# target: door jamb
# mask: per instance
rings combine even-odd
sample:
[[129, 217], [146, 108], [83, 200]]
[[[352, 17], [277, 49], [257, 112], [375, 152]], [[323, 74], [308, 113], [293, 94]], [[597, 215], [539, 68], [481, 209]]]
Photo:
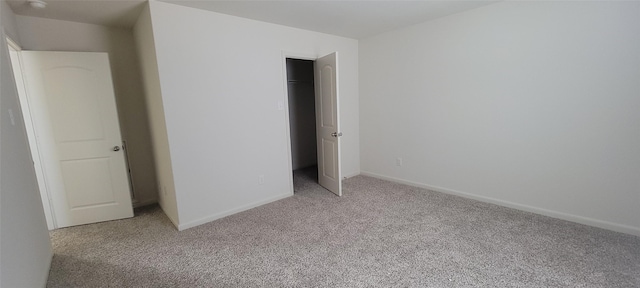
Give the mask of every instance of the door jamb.
[[44, 212], [48, 228], [50, 230], [57, 229], [57, 224], [55, 214], [51, 201], [51, 197], [44, 177], [45, 172], [42, 166], [42, 160], [33, 122], [30, 106], [27, 95], [26, 85], [23, 74], [21, 53], [22, 48], [14, 41], [9, 36], [5, 35], [10, 52], [16, 52], [16, 59], [10, 59], [12, 62], [17, 59], [18, 63], [19, 71], [13, 71], [14, 80], [16, 85], [23, 117], [26, 129], [27, 139], [29, 143], [32, 161], [33, 163]]

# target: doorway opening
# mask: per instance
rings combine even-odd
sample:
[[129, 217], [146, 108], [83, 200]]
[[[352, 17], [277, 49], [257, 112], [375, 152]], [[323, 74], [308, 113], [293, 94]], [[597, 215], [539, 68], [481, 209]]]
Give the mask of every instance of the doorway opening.
[[11, 63], [28, 140], [45, 216], [49, 230], [65, 227], [133, 217], [129, 179], [121, 146], [121, 139], [107, 53], [79, 52], [23, 51], [15, 42], [8, 40]]
[[[339, 112], [338, 53], [334, 52], [318, 58], [308, 58], [304, 59], [285, 57], [283, 63], [285, 67], [285, 80], [291, 80], [286, 82], [287, 98], [287, 118], [289, 127], [287, 135], [291, 142], [287, 145], [292, 166], [292, 170], [300, 170], [296, 168], [312, 167], [314, 158], [317, 166], [317, 183], [324, 188], [338, 196], [342, 196], [342, 181], [340, 163], [340, 138], [343, 134], [340, 130]], [[292, 178], [291, 187], [292, 194], [295, 191]], [[316, 157], [311, 157], [315, 151]], [[315, 103], [312, 110], [311, 103]], [[298, 134], [309, 135], [305, 137]], [[301, 104], [294, 103], [305, 101]], [[305, 158], [299, 158], [302, 154]]]
[[291, 156], [293, 175], [294, 193], [314, 183], [318, 186], [318, 170], [317, 165], [318, 161], [317, 152], [316, 117], [314, 75], [314, 61], [290, 58], [286, 58], [286, 63], [290, 137], [291, 145]]

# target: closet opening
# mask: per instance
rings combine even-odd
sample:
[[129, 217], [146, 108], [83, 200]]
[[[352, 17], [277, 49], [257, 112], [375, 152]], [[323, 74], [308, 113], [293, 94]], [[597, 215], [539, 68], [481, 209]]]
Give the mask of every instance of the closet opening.
[[314, 80], [314, 69], [315, 61], [289, 58], [286, 58], [286, 68], [288, 99], [290, 137], [291, 143], [291, 161], [292, 161], [294, 192], [295, 193], [311, 184], [318, 184], [318, 168], [316, 122], [316, 104]]

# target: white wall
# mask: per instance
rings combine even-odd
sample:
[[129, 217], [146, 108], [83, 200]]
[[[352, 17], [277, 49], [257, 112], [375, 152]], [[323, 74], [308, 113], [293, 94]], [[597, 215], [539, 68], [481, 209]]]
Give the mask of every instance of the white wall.
[[286, 67], [287, 73], [287, 87], [290, 129], [292, 165], [292, 169], [295, 170], [315, 165], [317, 165], [316, 121], [315, 108], [314, 69], [314, 63], [311, 61], [303, 61], [295, 59], [287, 59]]
[[15, 84], [12, 74], [8, 51], [4, 36], [3, 29], [5, 18], [5, 4], [2, 0], [2, 25], [0, 25], [0, 134], [0, 287], [44, 287], [47, 280], [51, 259], [53, 254], [37, 183], [26, 134], [25, 126], [22, 117]]
[[[288, 124], [284, 110], [278, 110], [278, 102], [286, 102], [283, 50], [317, 57], [339, 51], [340, 113], [344, 135], [342, 139], [342, 170], [344, 175], [359, 174], [358, 71], [358, 44], [356, 40], [297, 29], [161, 2], [151, 1], [151, 12], [164, 109], [171, 154], [180, 222], [180, 229], [191, 227], [217, 218], [291, 195], [291, 176], [286, 133]], [[258, 175], [265, 175], [264, 185], [258, 184]]]
[[140, 72], [132, 30], [130, 29], [108, 27], [97, 25], [57, 20], [24, 16], [17, 16], [18, 30], [23, 50], [53, 51], [102, 52], [109, 53], [111, 67], [122, 135], [123, 139], [127, 141], [127, 154], [129, 159], [136, 204], [141, 205], [153, 203], [157, 201], [158, 188], [157, 190], [153, 153], [149, 147], [151, 142], [150, 137], [148, 119]]
[[[453, 15], [433, 21], [379, 35], [360, 42], [360, 71], [361, 151], [363, 173], [410, 183], [614, 230], [640, 235], [640, 97], [640, 3], [636, 2], [504, 2]], [[403, 167], [395, 166], [396, 157], [404, 158]]]
[[152, 143], [151, 147], [156, 160], [155, 171], [158, 176], [157, 180], [157, 184], [160, 188], [159, 199], [159, 203], [165, 213], [177, 227], [179, 222], [178, 208], [176, 200], [172, 166], [164, 113], [162, 94], [160, 88], [160, 80], [158, 70], [155, 44], [149, 6], [146, 6], [140, 15], [134, 27], [133, 32], [141, 68], [144, 91], [149, 118], [151, 137]]

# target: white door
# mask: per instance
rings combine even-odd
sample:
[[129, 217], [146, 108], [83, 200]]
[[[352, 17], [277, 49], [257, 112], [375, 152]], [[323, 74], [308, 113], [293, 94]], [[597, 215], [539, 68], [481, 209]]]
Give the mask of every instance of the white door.
[[21, 55], [23, 60], [24, 78], [46, 184], [52, 205], [55, 220], [57, 228], [125, 218], [133, 216], [130, 192], [116, 108], [108, 57], [107, 53], [69, 52], [50, 52], [22, 51]]
[[337, 76], [337, 52], [325, 56], [317, 59], [315, 63], [316, 111], [316, 121], [318, 156], [318, 176], [319, 184], [339, 196], [342, 196], [342, 188], [340, 166], [340, 137], [342, 134], [339, 128]]

